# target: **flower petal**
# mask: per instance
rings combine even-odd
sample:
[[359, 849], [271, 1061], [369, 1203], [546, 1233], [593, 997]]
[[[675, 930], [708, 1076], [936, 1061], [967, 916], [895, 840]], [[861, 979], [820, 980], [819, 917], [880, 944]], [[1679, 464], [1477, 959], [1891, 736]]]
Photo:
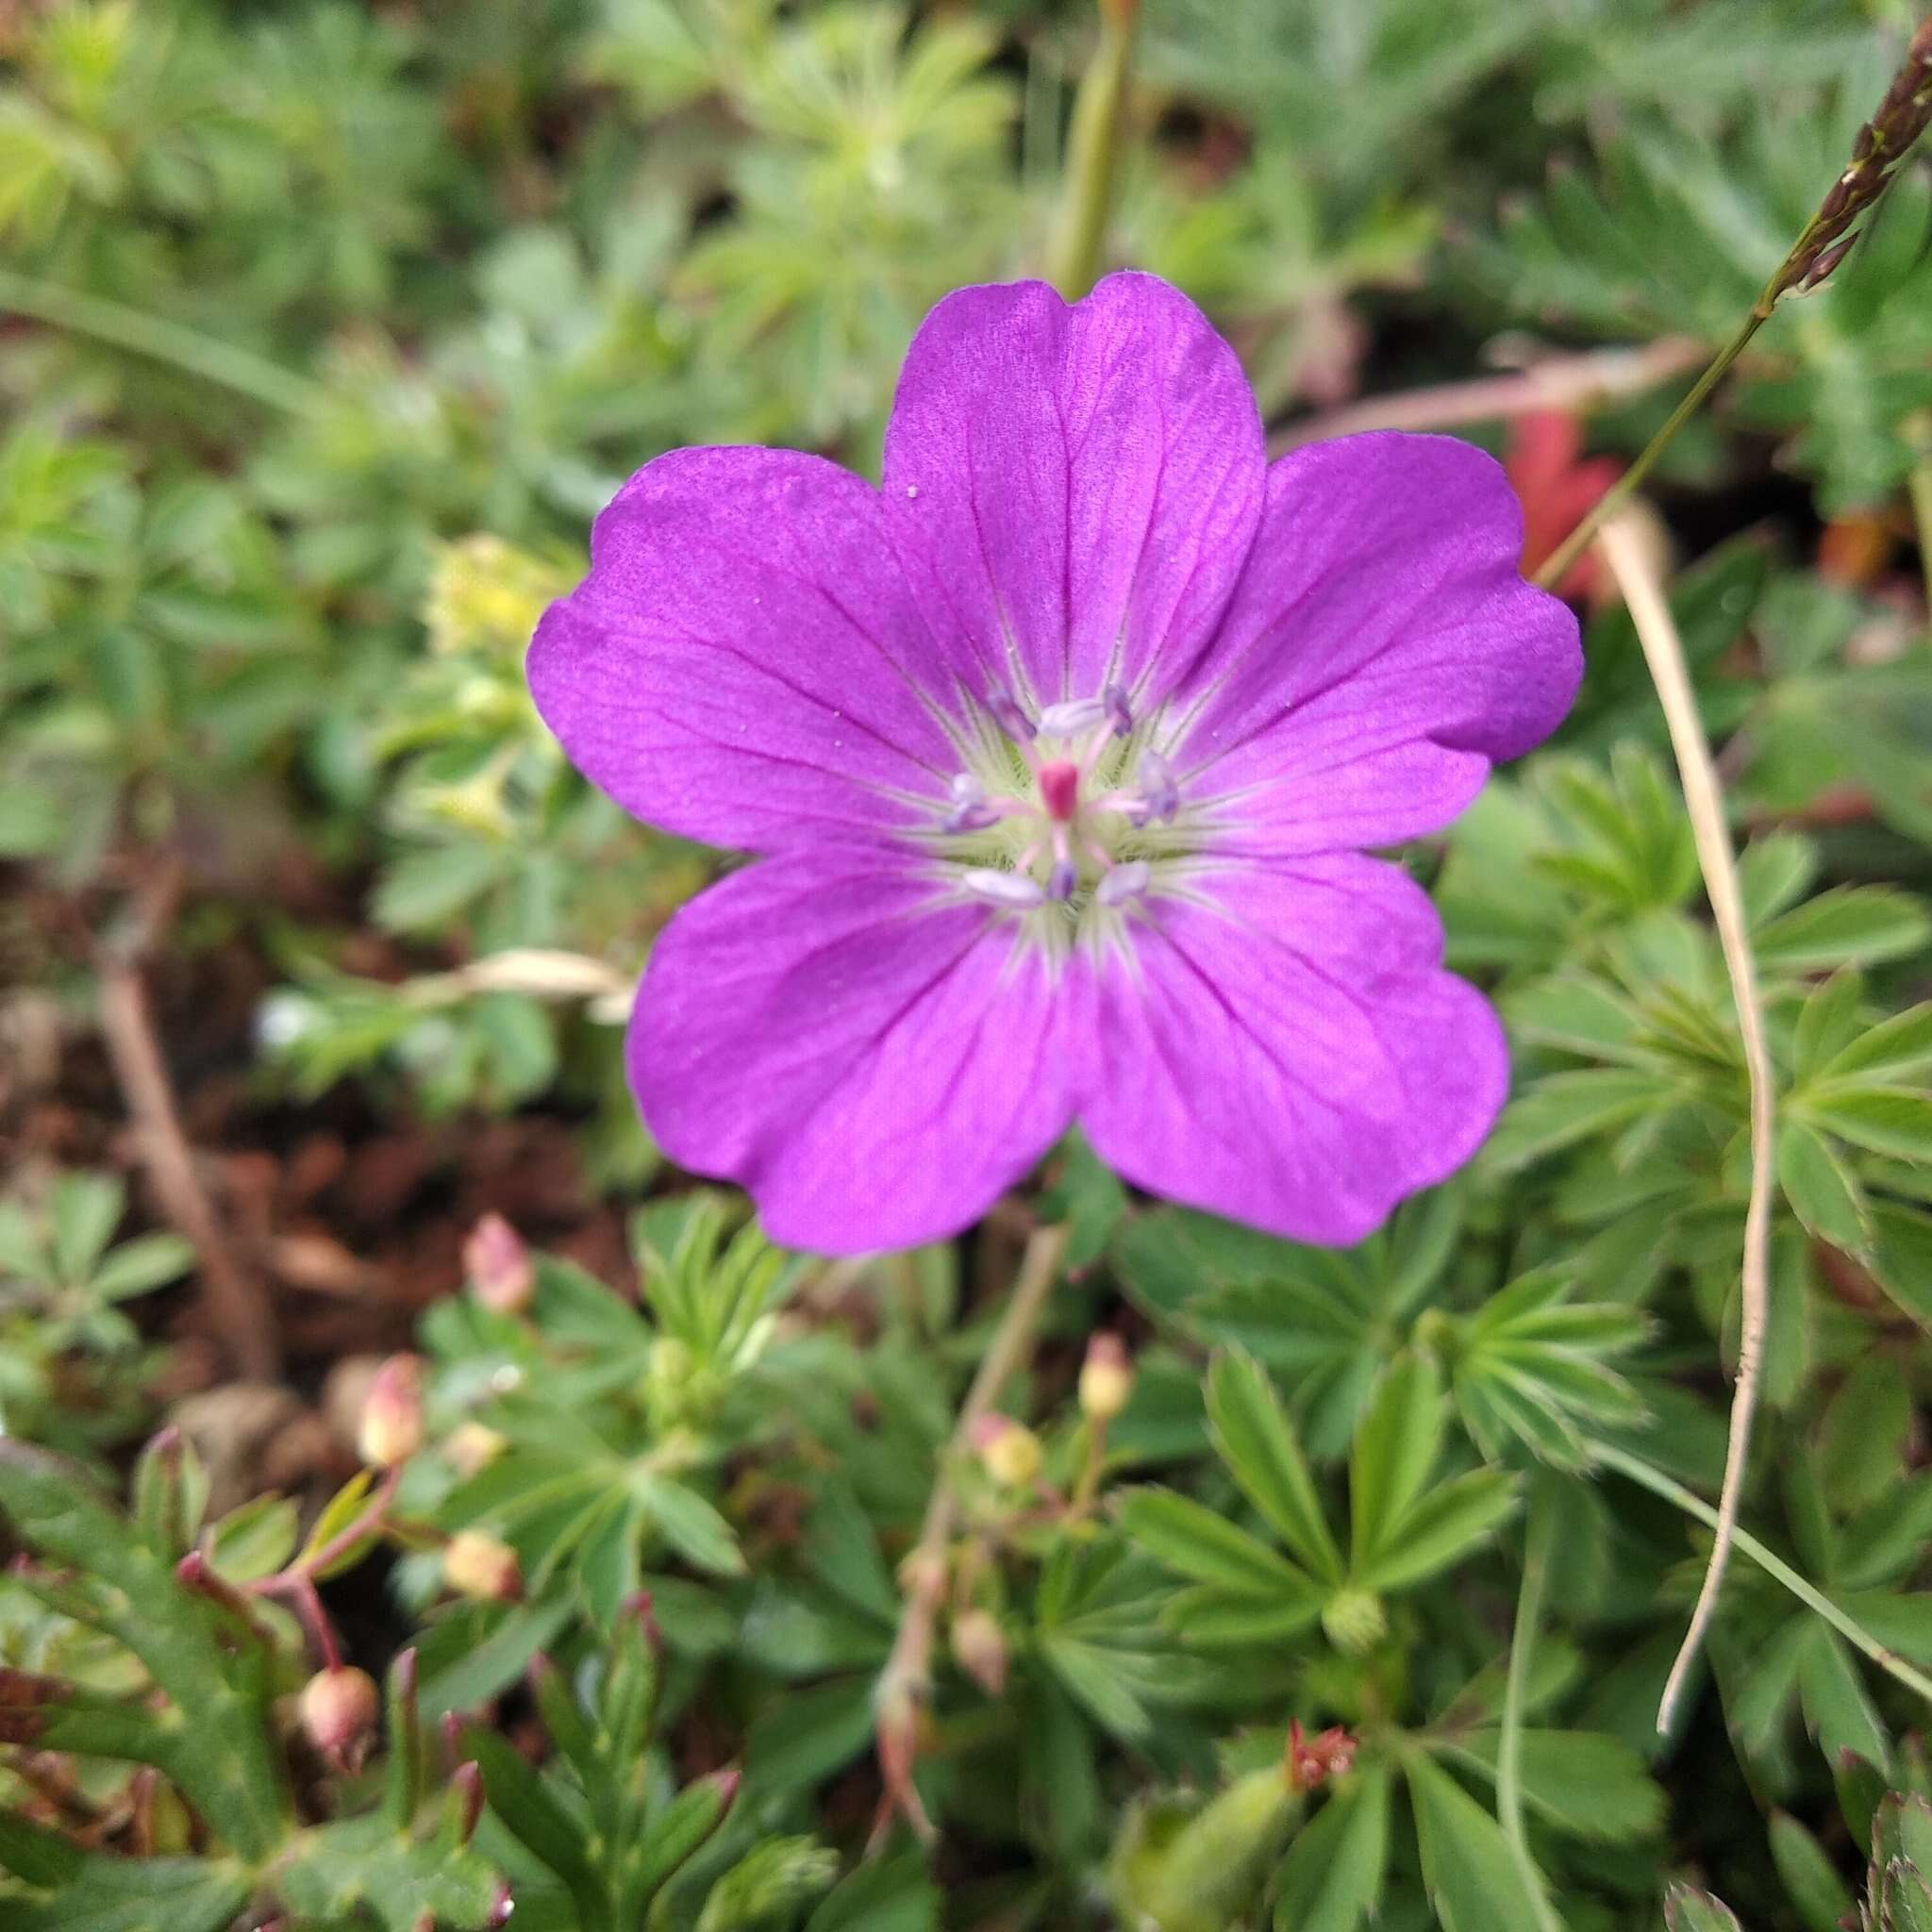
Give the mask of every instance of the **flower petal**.
[[1491, 1124], [1507, 1090], [1507, 1053], [1497, 1018], [1475, 990], [1441, 969], [1441, 931], [1425, 893], [1395, 867], [1355, 855], [1332, 855], [1266, 869], [1231, 865], [1197, 878], [1198, 898], [1151, 897], [1128, 958], [1098, 974], [1093, 989], [1095, 1027], [1107, 1073], [1080, 1111], [1095, 1150], [1124, 1177], [1152, 1191], [1298, 1240], [1346, 1245], [1366, 1237], [1403, 1196], [1443, 1178], [1472, 1156]]
[[1471, 801], [1493, 761], [1521, 755], [1554, 730], [1573, 701], [1582, 671], [1576, 619], [1561, 602], [1521, 580], [1522, 510], [1500, 466], [1486, 454], [1453, 438], [1375, 432], [1307, 446], [1273, 465], [1261, 527], [1219, 636], [1174, 700], [1182, 723], [1173, 758], [1185, 799], [1224, 798], [1217, 815], [1241, 828], [1216, 847], [1289, 854], [1390, 844], [1437, 829]]
[[588, 578], [545, 613], [530, 650], [526, 672], [536, 706], [576, 766], [635, 816], [686, 836], [738, 849], [772, 850], [840, 834], [872, 833], [929, 815], [923, 799], [942, 800], [959, 759], [937, 696], [931, 641], [884, 533], [877, 495], [859, 479], [819, 458], [754, 447], [673, 451], [639, 472], [595, 522]]
[[981, 693], [1005, 691], [1034, 706], [1095, 697], [1113, 680], [1146, 704], [1209, 636], [1247, 555], [1263, 500], [1265, 467], [1259, 417], [1239, 361], [1192, 304], [1156, 276], [1122, 273], [1070, 308], [1044, 283], [965, 288], [939, 303], [909, 347], [885, 443], [885, 508], [924, 601], [956, 662], [976, 664]]
[[1070, 1056], [1063, 1043], [1073, 1016], [1038, 955], [1015, 952], [1016, 923], [991, 908], [944, 899], [931, 879], [888, 858], [851, 851], [839, 861], [779, 857], [738, 872], [681, 910], [657, 942], [627, 1040], [631, 1080], [651, 1132], [681, 1166], [738, 1181], [753, 1194], [773, 1240], [822, 1253], [859, 1252], [942, 1239], [971, 1224], [1028, 1170], [1071, 1121]]

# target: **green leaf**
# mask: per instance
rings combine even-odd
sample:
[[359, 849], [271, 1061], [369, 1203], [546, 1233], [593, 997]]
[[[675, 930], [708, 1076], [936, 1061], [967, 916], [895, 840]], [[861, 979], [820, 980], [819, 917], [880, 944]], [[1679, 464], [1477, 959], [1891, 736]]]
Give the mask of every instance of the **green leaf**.
[[1913, 1422], [1911, 1398], [1900, 1362], [1890, 1356], [1870, 1355], [1855, 1364], [1824, 1409], [1818, 1441], [1817, 1472], [1836, 1510], [1848, 1515], [1873, 1505], [1897, 1489], [1907, 1463], [1907, 1440]]
[[719, 1576], [744, 1575], [747, 1567], [732, 1527], [714, 1507], [694, 1491], [663, 1475], [653, 1474], [638, 1478], [638, 1490], [658, 1530], [674, 1549], [695, 1567]]
[[44, 1903], [4, 1902], [7, 1932], [224, 1932], [244, 1907], [254, 1888], [252, 1874], [231, 1861], [184, 1857], [125, 1858], [92, 1855], [61, 1882], [58, 1895]]
[[123, 1216], [125, 1199], [125, 1188], [118, 1179], [106, 1175], [64, 1174], [54, 1183], [49, 1203], [54, 1255], [62, 1281], [78, 1285], [90, 1280], [96, 1263]]
[[1873, 1212], [1875, 1241], [1872, 1262], [1873, 1274], [1889, 1296], [1925, 1330], [1932, 1331], [1932, 1214], [1893, 1204], [1879, 1204]]
[[94, 1295], [115, 1302], [142, 1294], [181, 1277], [194, 1266], [194, 1248], [182, 1238], [163, 1231], [138, 1237], [114, 1248], [93, 1273], [90, 1286]]
[[1863, 1191], [1853, 1171], [1823, 1135], [1801, 1120], [1787, 1119], [1779, 1124], [1776, 1147], [1778, 1179], [1794, 1212], [1808, 1231], [1833, 1245], [1855, 1254], [1864, 1252], [1870, 1238], [1869, 1219]]
[[1886, 1085], [1932, 1068], [1932, 1002], [1924, 1002], [1884, 1021], [1840, 1050], [1818, 1071], [1820, 1079], [1846, 1082], [1859, 1075]]
[[804, 1932], [937, 1932], [941, 1897], [925, 1873], [923, 1857], [916, 1853], [864, 1862], [833, 1890], [808, 1920]]
[[873, 1737], [874, 1717], [871, 1677], [851, 1677], [790, 1692], [767, 1706], [753, 1722], [744, 1747], [747, 1775], [762, 1793], [788, 1792], [813, 1786], [868, 1748]]
[[1856, 1907], [1851, 1893], [1839, 1875], [1829, 1855], [1807, 1829], [1784, 1810], [1774, 1810], [1769, 1821], [1769, 1840], [1774, 1863], [1785, 1890], [1808, 1932], [1839, 1932], [1842, 1922], [1851, 1919]]
[[1162, 1489], [1143, 1488], [1126, 1491], [1118, 1500], [1119, 1520], [1127, 1537], [1182, 1575], [1253, 1598], [1266, 1600], [1287, 1595], [1299, 1600], [1319, 1589], [1312, 1577], [1257, 1539], [1194, 1501]]
[[1884, 886], [1842, 886], [1822, 893], [1771, 922], [1754, 935], [1753, 945], [1760, 969], [1807, 974], [1828, 972], [1846, 965], [1865, 965], [1902, 957], [1921, 949], [1932, 936], [1932, 922], [1922, 900], [1902, 891]]
[[1291, 1425], [1270, 1379], [1254, 1358], [1237, 1348], [1219, 1351], [1208, 1367], [1207, 1411], [1217, 1448], [1248, 1499], [1280, 1535], [1291, 1554], [1312, 1575], [1331, 1583], [1341, 1582], [1344, 1568]]
[[[1520, 1768], [1524, 1799], [1528, 1807], [1571, 1836], [1610, 1842], [1624, 1842], [1653, 1835], [1663, 1822], [1666, 1797], [1648, 1774], [1641, 1757], [1623, 1740], [1596, 1731], [1529, 1729], [1520, 1735]], [[1453, 1757], [1494, 1781], [1501, 1737], [1493, 1727], [1457, 1736], [1448, 1747]]]
[[1730, 1909], [1712, 1895], [1676, 1883], [1670, 1888], [1665, 1900], [1665, 1917], [1668, 1932], [1742, 1932], [1740, 1923]]
[[298, 1505], [291, 1499], [270, 1494], [254, 1498], [213, 1524], [208, 1533], [208, 1559], [225, 1581], [246, 1584], [279, 1572], [294, 1554], [299, 1531]]
[[461, 1755], [479, 1764], [490, 1808], [525, 1849], [565, 1885], [576, 1906], [585, 1932], [607, 1932], [613, 1926], [610, 1899], [604, 1881], [586, 1853], [585, 1832], [542, 1775], [491, 1728], [472, 1723], [460, 1725], [457, 1740]]
[[1538, 1082], [1507, 1108], [1482, 1153], [1485, 1165], [1495, 1174], [1505, 1176], [1584, 1140], [1606, 1133], [1660, 1107], [1669, 1098], [1670, 1087], [1661, 1075], [1647, 1072], [1609, 1068], [1555, 1074]]
[[1513, 1479], [1498, 1472], [1476, 1471], [1438, 1487], [1423, 1497], [1401, 1525], [1399, 1538], [1383, 1555], [1355, 1575], [1354, 1581], [1370, 1590], [1386, 1591], [1406, 1587], [1456, 1563], [1487, 1540], [1516, 1507]]
[[1404, 1520], [1423, 1491], [1441, 1446], [1445, 1409], [1441, 1377], [1433, 1359], [1412, 1352], [1398, 1357], [1387, 1367], [1356, 1432], [1350, 1462], [1351, 1568], [1358, 1570], [1386, 1553], [1399, 1540]]
[[1379, 1767], [1367, 1769], [1346, 1779], [1312, 1820], [1295, 1835], [1278, 1874], [1274, 1932], [1355, 1932], [1372, 1919], [1382, 1892], [1390, 1849], [1391, 1795], [1390, 1774]]
[[1494, 1819], [1426, 1757], [1417, 1753], [1405, 1759], [1425, 1887], [1444, 1932], [1541, 1932], [1541, 1921], [1526, 1877]]
[[1807, 1114], [1830, 1133], [1869, 1150], [1914, 1161], [1932, 1161], [1932, 1095], [1898, 1089], [1833, 1086], [1809, 1088], [1803, 1100]]
[[14, 1441], [0, 1438], [0, 1508], [37, 1553], [75, 1569], [85, 1578], [90, 1620], [134, 1652], [192, 1728], [194, 1749], [182, 1749], [168, 1768], [187, 1795], [226, 1841], [244, 1857], [265, 1857], [284, 1835], [286, 1793], [269, 1749], [267, 1692], [258, 1654], [226, 1651], [215, 1637], [217, 1612], [176, 1581], [172, 1565], [142, 1542], [84, 1476], [58, 1458]]

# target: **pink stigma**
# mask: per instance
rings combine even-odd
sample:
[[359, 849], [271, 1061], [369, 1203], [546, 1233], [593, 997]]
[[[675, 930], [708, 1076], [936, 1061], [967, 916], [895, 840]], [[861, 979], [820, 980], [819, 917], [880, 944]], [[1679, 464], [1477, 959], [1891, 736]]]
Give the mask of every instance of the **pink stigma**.
[[1042, 765], [1038, 775], [1041, 790], [1049, 818], [1059, 823], [1070, 823], [1077, 810], [1080, 768], [1072, 761], [1057, 761]]

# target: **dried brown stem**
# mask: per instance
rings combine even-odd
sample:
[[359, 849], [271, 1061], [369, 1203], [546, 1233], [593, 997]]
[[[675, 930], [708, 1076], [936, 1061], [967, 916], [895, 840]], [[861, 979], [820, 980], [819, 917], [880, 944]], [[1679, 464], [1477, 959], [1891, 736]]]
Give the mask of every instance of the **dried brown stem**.
[[183, 1128], [170, 1076], [158, 1043], [142, 969], [148, 944], [164, 923], [173, 886], [159, 881], [148, 892], [136, 942], [96, 948], [98, 1018], [111, 1067], [131, 1121], [142, 1162], [161, 1210], [196, 1251], [202, 1291], [211, 1328], [239, 1369], [251, 1379], [273, 1381], [280, 1375], [281, 1355], [273, 1308], [265, 1285], [239, 1263], [200, 1178]]
[[1290, 424], [1271, 439], [1271, 452], [1277, 454], [1314, 441], [1370, 429], [1424, 431], [1512, 417], [1539, 408], [1581, 409], [1644, 391], [1702, 363], [1707, 351], [1692, 338], [1669, 337], [1639, 348], [1613, 347], [1549, 358], [1513, 373], [1371, 397]]
[[1627, 512], [1607, 520], [1597, 536], [1605, 558], [1624, 594], [1667, 722], [1702, 872], [1736, 1008], [1749, 1091], [1750, 1185], [1743, 1235], [1740, 1351], [1713, 1546], [1690, 1622], [1659, 1703], [1657, 1729], [1667, 1733], [1713, 1617], [1735, 1536], [1760, 1379], [1769, 1295], [1769, 1240], [1774, 1179], [1774, 1087], [1741, 892], [1721, 791], [1676, 627], [1639, 520]]

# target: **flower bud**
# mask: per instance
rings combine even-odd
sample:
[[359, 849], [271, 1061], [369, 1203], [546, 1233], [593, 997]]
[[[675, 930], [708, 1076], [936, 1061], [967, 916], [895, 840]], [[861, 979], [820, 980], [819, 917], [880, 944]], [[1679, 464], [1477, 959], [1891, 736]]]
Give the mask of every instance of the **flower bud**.
[[954, 1660], [991, 1696], [998, 1697], [1003, 1693], [1008, 1664], [1008, 1647], [997, 1620], [986, 1609], [974, 1607], [954, 1617], [951, 1627], [951, 1648]]
[[466, 1477], [474, 1475], [495, 1460], [508, 1444], [506, 1437], [484, 1424], [474, 1421], [466, 1421], [454, 1429], [442, 1446], [444, 1455], [460, 1474]]
[[1387, 1615], [1378, 1595], [1361, 1588], [1344, 1588], [1332, 1597], [1321, 1615], [1324, 1630], [1337, 1648], [1348, 1656], [1363, 1656], [1382, 1641], [1388, 1630]]
[[1004, 1415], [989, 1414], [978, 1418], [972, 1430], [971, 1442], [985, 1471], [1001, 1488], [1028, 1489], [1039, 1477], [1042, 1464], [1042, 1450], [1038, 1437], [1027, 1427]]
[[463, 1247], [463, 1264], [474, 1294], [486, 1308], [500, 1314], [519, 1314], [528, 1307], [535, 1293], [535, 1272], [527, 1247], [511, 1224], [500, 1213], [485, 1213], [468, 1235]]
[[443, 1551], [442, 1572], [445, 1584], [459, 1594], [477, 1600], [511, 1601], [521, 1594], [522, 1577], [515, 1552], [500, 1541], [480, 1531], [463, 1530], [453, 1536]]
[[1121, 1337], [1110, 1333], [1098, 1333], [1091, 1338], [1078, 1379], [1077, 1393], [1081, 1413], [1091, 1420], [1103, 1423], [1112, 1421], [1124, 1409], [1131, 1396], [1135, 1378], [1131, 1361]]
[[358, 1452], [366, 1465], [387, 1469], [404, 1462], [421, 1447], [424, 1438], [421, 1359], [414, 1355], [399, 1354], [385, 1360], [372, 1377], [362, 1407], [358, 1437]]
[[301, 1692], [298, 1705], [300, 1720], [305, 1734], [317, 1750], [333, 1760], [353, 1764], [373, 1736], [380, 1711], [380, 1694], [375, 1682], [365, 1672], [349, 1666], [323, 1670], [312, 1676]]

